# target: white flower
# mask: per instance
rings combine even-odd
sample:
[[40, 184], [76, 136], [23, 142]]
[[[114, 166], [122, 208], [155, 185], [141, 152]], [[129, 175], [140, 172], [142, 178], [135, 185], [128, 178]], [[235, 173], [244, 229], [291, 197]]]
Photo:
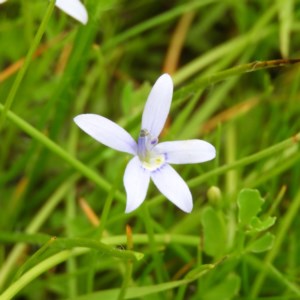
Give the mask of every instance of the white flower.
[[[86, 9], [84, 5], [78, 0], [56, 0], [55, 2], [55, 6], [56, 6], [67, 14], [69, 15], [78, 21], [84, 24], [86, 24], [88, 20], [88, 14]], [[0, 4], [1, 4], [7, 1], [8, 0], [0, 0]]]
[[88, 15], [85, 6], [78, 0], [56, 0], [55, 5], [63, 11], [78, 21], [84, 24], [86, 24], [88, 20]]
[[74, 118], [75, 123], [84, 131], [99, 142], [116, 150], [128, 153], [134, 155], [127, 165], [124, 176], [124, 184], [127, 195], [126, 214], [139, 207], [145, 199], [150, 179], [151, 178], [161, 193], [183, 211], [187, 212], [191, 212], [193, 205], [191, 193], [187, 185], [180, 176], [169, 164], [174, 164], [197, 163], [208, 161], [214, 158], [216, 154], [215, 148], [210, 144], [201, 140], [193, 140], [166, 142], [158, 143], [158, 137], [162, 130], [168, 115], [172, 99], [173, 89], [173, 83], [171, 78], [167, 73], [158, 78], [149, 95], [145, 106], [142, 118], [142, 127], [137, 144], [128, 132], [115, 123], [104, 117], [93, 114], [83, 114]]

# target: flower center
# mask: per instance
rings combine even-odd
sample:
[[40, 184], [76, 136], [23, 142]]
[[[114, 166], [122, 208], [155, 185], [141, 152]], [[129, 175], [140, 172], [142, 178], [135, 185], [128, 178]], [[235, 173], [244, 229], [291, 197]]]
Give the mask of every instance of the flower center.
[[158, 143], [158, 139], [157, 137], [153, 137], [148, 130], [144, 129], [142, 129], [140, 133], [140, 135], [138, 139], [138, 151], [137, 149], [138, 156], [141, 162], [143, 167], [148, 170], [153, 171], [159, 168], [164, 164], [165, 160], [165, 156], [162, 154], [157, 153], [154, 148], [157, 143]]

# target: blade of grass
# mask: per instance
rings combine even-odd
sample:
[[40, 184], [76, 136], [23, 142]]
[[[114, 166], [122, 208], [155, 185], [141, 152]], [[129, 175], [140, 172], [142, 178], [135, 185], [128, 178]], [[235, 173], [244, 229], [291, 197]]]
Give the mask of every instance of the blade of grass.
[[291, 27], [293, 22], [294, 4], [294, 0], [289, 0], [283, 1], [277, 0], [278, 11], [279, 17], [279, 30], [280, 46], [280, 50], [283, 57], [286, 58], [289, 56], [289, 52], [291, 36]]
[[[59, 203], [67, 192], [71, 188], [75, 181], [78, 177], [78, 175], [73, 175], [70, 179], [65, 181], [53, 194], [46, 202], [44, 206], [41, 209], [35, 216], [25, 230], [25, 233], [29, 234], [36, 233], [41, 226], [45, 221], [54, 209]], [[16, 262], [19, 258], [26, 247], [26, 244], [17, 244], [10, 252], [4, 263], [1, 268], [0, 277], [0, 290], [1, 290], [10, 274]]]
[[[94, 182], [101, 188], [108, 192], [111, 190], [111, 184], [100, 176], [93, 170], [77, 159], [54, 142], [42, 133], [25, 121], [9, 110], [6, 117], [13, 122], [24, 131], [31, 136], [37, 140], [52, 152], [62, 158], [62, 159], [88, 178]], [[125, 196], [118, 190], [115, 195], [117, 199], [121, 200], [121, 201], [125, 202]], [[0, 111], [4, 110], [3, 105], [0, 104]]]
[[37, 48], [46, 29], [47, 24], [52, 14], [53, 8], [54, 10], [55, 0], [50, 0], [49, 4], [40, 26], [30, 48], [23, 64], [19, 72], [16, 77], [12, 87], [6, 100], [2, 112], [0, 119], [0, 132], [4, 125], [5, 119], [8, 112], [15, 98], [17, 92], [28, 68], [32, 59], [33, 56]]
[[[223, 174], [232, 169], [239, 168], [255, 162], [269, 156], [279, 153], [284, 150], [290, 147], [294, 147], [294, 145], [300, 143], [300, 131], [293, 136], [285, 140], [267, 148], [263, 150], [238, 160], [230, 164], [226, 164], [211, 171], [209, 171], [204, 174], [187, 181], [187, 182], [190, 187], [194, 187], [198, 186], [210, 178], [218, 175]], [[157, 196], [152, 198], [149, 202], [149, 206], [155, 206], [165, 198], [161, 195]]]
[[[55, 266], [63, 262], [69, 258], [74, 251], [77, 254], [82, 254], [82, 248], [76, 248], [73, 250], [59, 250], [59, 253], [55, 254], [39, 263], [33, 267], [19, 278], [4, 291], [0, 296], [0, 300], [10, 300], [21, 290], [28, 284], [33, 280], [46, 271]], [[142, 257], [141, 253], [125, 250], [119, 251], [121, 250], [111, 248], [111, 247], [98, 242], [95, 242], [91, 240], [73, 239], [56, 240], [64, 247], [69, 248], [79, 247], [85, 247], [93, 248], [105, 251], [111, 255], [121, 258], [127, 259], [129, 258], [134, 260], [143, 258]], [[56, 242], [54, 241], [52, 245]]]
[[236, 66], [235, 67], [206, 76], [198, 78], [190, 83], [181, 88], [174, 93], [174, 100], [177, 106], [182, 101], [190, 94], [202, 87], [206, 87], [216, 83], [232, 76], [235, 76], [260, 70], [265, 69], [280, 67], [284, 67], [295, 64], [299, 63], [300, 59], [278, 59], [276, 60], [262, 61], [258, 61], [240, 65]]
[[129, 39], [150, 29], [161, 24], [169, 21], [178, 16], [182, 15], [182, 14], [196, 9], [197, 8], [216, 2], [216, 0], [203, 0], [201, 1], [195, 1], [178, 6], [160, 15], [149, 20], [143, 22], [118, 35], [107, 42], [103, 46], [103, 51], [107, 51], [113, 48]]

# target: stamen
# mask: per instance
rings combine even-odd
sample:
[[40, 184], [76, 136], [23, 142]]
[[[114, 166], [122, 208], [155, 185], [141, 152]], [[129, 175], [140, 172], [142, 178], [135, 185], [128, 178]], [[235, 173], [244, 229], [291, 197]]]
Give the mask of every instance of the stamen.
[[155, 145], [157, 145], [158, 141], [158, 137], [153, 137], [147, 129], [142, 129], [139, 136], [138, 141], [138, 150], [137, 152], [140, 160], [144, 168], [149, 170], [152, 171], [157, 169], [161, 167], [165, 162], [165, 156], [161, 154], [158, 154], [155, 150]]
[[140, 137], [146, 137], [148, 134], [149, 136], [149, 134], [148, 130], [144, 129], [141, 129], [140, 133]]

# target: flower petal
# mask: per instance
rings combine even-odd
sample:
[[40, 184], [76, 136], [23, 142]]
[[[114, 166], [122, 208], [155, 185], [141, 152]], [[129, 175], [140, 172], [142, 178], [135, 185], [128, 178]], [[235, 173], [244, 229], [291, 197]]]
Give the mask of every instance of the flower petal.
[[88, 15], [85, 6], [78, 0], [56, 0], [56, 1], [55, 5], [63, 11], [69, 15], [74, 18], [78, 21], [84, 24], [86, 24], [88, 20]]
[[177, 172], [169, 165], [167, 164], [161, 168], [151, 173], [151, 177], [154, 183], [160, 191], [168, 199], [172, 202], [183, 211], [188, 213], [192, 211], [193, 206], [192, 197], [191, 193], [187, 185]]
[[194, 163], [198, 163], [208, 161], [216, 157], [216, 151], [214, 146], [209, 143], [205, 141], [199, 140], [186, 140], [184, 141], [179, 141], [165, 142], [158, 144], [155, 148], [155, 150], [162, 154], [163, 152], [165, 155], [167, 163], [179, 164]]
[[135, 155], [137, 150], [137, 144], [128, 132], [118, 125], [110, 120], [104, 117], [94, 114], [82, 114], [74, 117], [74, 122], [84, 131], [92, 137], [101, 143], [116, 150], [123, 152], [129, 153]]
[[163, 128], [169, 112], [172, 99], [173, 89], [173, 84], [172, 79], [169, 74], [164, 74], [158, 78], [151, 91], [146, 102], [142, 118], [142, 129], [146, 129], [150, 132], [153, 137], [158, 137]]
[[131, 212], [140, 206], [145, 199], [149, 185], [150, 177], [149, 171], [145, 170], [142, 166], [138, 157], [136, 156], [131, 159], [126, 168], [123, 180], [127, 195], [127, 199], [126, 208], [125, 212], [127, 213]]

